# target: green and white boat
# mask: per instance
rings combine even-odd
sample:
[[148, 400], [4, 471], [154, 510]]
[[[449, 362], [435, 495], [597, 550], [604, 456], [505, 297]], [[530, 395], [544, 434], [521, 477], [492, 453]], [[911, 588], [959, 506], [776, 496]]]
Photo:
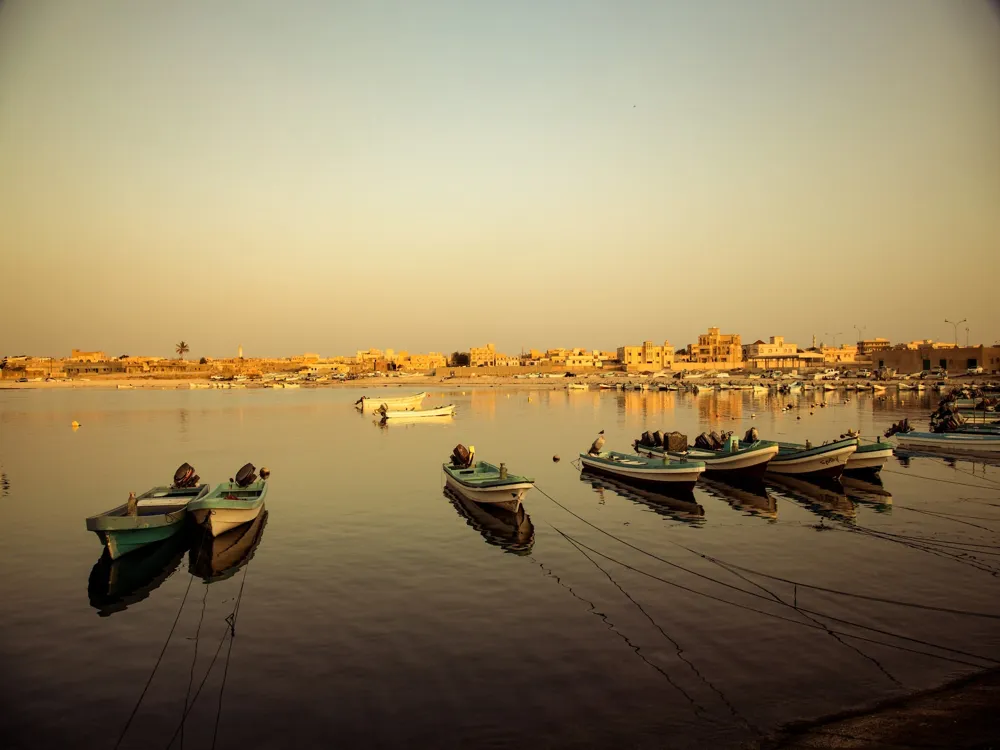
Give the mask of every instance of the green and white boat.
[[188, 503], [208, 495], [210, 485], [203, 484], [189, 487], [157, 486], [137, 497], [133, 515], [129, 513], [129, 502], [86, 519], [86, 528], [97, 534], [112, 560], [150, 544], [169, 538], [180, 531], [186, 516]]
[[499, 467], [484, 461], [478, 461], [466, 467], [455, 465], [455, 461], [443, 464], [447, 486], [462, 496], [474, 502], [498, 507], [516, 513], [526, 493], [535, 485], [532, 478], [508, 473], [505, 464], [501, 463]]
[[234, 479], [219, 485], [209, 493], [190, 503], [187, 509], [197, 524], [204, 527], [214, 538], [238, 526], [254, 521], [262, 512], [267, 491], [267, 479], [269, 472], [265, 469], [261, 469], [261, 479], [257, 478], [253, 464], [245, 464], [239, 471]]
[[621, 480], [633, 485], [660, 490], [692, 490], [707, 465], [703, 461], [648, 458], [638, 455], [608, 451], [596, 453], [581, 453], [579, 457], [583, 466], [593, 472]]

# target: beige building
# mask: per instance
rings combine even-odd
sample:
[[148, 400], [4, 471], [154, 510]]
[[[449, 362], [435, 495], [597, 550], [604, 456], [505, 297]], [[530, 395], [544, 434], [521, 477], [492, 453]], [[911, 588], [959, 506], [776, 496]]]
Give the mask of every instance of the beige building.
[[744, 362], [747, 367], [755, 369], [798, 369], [822, 364], [823, 360], [822, 354], [817, 352], [801, 351], [797, 345], [785, 342], [784, 338], [780, 336], [772, 336], [767, 343], [758, 340], [751, 344], [743, 347]]
[[443, 367], [447, 366], [447, 359], [443, 354], [436, 352], [431, 352], [427, 354], [410, 354], [407, 352], [401, 352], [397, 355], [396, 362], [397, 368], [410, 371], [431, 371], [438, 367]]
[[872, 354], [872, 366], [892, 368], [901, 373], [908, 373], [922, 371], [940, 367], [945, 369], [952, 375], [963, 374], [968, 368], [981, 367], [988, 373], [1000, 371], [1000, 346], [986, 346], [956, 347], [952, 345], [931, 344], [915, 347], [896, 348]]
[[885, 338], [876, 338], [874, 339], [857, 341], [857, 354], [861, 356], [873, 353], [887, 350], [891, 348], [891, 342]]
[[490, 343], [483, 347], [471, 347], [469, 353], [471, 367], [495, 366], [497, 354], [494, 344]]
[[719, 327], [710, 327], [707, 334], [699, 335], [697, 344], [689, 346], [689, 360], [693, 363], [716, 365], [727, 367], [740, 367], [743, 362], [743, 354], [740, 334], [721, 334]]
[[858, 355], [858, 347], [855, 345], [845, 345], [838, 347], [821, 346], [820, 351], [823, 356], [823, 362], [826, 364], [853, 364], [857, 361]]
[[663, 345], [656, 345], [651, 341], [645, 341], [641, 346], [625, 345], [618, 347], [615, 357], [627, 370], [638, 371], [655, 371], [671, 368], [674, 362], [675, 354], [674, 349], [669, 341], [664, 341]]
[[70, 360], [76, 362], [97, 362], [106, 361], [108, 358], [106, 354], [102, 351], [82, 351], [75, 348], [71, 350], [71, 355]]

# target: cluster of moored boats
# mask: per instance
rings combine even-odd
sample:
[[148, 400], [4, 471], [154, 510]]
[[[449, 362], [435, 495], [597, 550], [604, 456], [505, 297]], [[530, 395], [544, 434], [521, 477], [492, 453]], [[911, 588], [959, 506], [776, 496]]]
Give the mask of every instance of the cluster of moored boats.
[[269, 472], [265, 467], [260, 469], [259, 477], [253, 464], [246, 464], [228, 481], [211, 488], [209, 484], [200, 482], [200, 478], [190, 464], [184, 463], [176, 471], [171, 484], [153, 487], [137, 497], [132, 492], [126, 503], [86, 519], [86, 528], [96, 533], [111, 560], [168, 539], [182, 532], [188, 524], [213, 538], [254, 522], [263, 513]]
[[990, 397], [963, 398], [956, 394], [950, 394], [941, 400], [937, 408], [930, 416], [929, 431], [918, 431], [911, 427], [907, 418], [891, 426], [885, 433], [886, 438], [894, 436], [900, 448], [911, 451], [930, 453], [967, 454], [982, 456], [1000, 456], [1000, 415], [997, 411], [1000, 401]]

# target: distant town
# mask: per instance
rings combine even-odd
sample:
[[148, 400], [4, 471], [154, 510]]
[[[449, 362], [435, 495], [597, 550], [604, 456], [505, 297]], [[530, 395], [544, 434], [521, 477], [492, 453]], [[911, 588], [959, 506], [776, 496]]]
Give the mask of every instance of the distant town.
[[927, 340], [893, 343], [885, 338], [862, 339], [852, 344], [830, 345], [813, 340], [807, 348], [776, 335], [744, 345], [739, 334], [723, 333], [715, 326], [685, 347], [677, 350], [669, 341], [619, 345], [614, 352], [576, 348], [533, 349], [517, 354], [503, 354], [491, 343], [447, 354], [437, 352], [419, 353], [381, 349], [358, 350], [354, 355], [323, 357], [313, 352], [281, 358], [245, 357], [242, 345], [232, 358], [205, 357], [186, 359], [190, 346], [183, 341], [176, 344], [177, 358], [129, 355], [110, 356], [105, 352], [73, 349], [67, 358], [24, 355], [4, 357], [0, 363], [0, 379], [7, 381], [118, 378], [184, 379], [253, 378], [276, 374], [293, 374], [318, 379], [350, 379], [377, 373], [408, 373], [441, 377], [477, 374], [502, 377], [532, 372], [549, 373], [563, 371], [577, 375], [617, 371], [632, 374], [677, 374], [685, 372], [749, 372], [773, 370], [804, 372], [815, 368], [862, 369], [885, 369], [903, 372], [942, 370], [955, 374], [970, 372], [985, 373], [1000, 371], [1000, 344], [963, 346]]

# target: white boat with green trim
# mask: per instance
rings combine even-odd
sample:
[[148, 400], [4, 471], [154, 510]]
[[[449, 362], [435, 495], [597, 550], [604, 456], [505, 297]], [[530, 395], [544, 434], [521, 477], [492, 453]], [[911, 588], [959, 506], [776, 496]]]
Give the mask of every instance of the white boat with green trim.
[[835, 479], [841, 476], [851, 455], [857, 451], [858, 438], [849, 438], [815, 446], [807, 444], [779, 443], [779, 452], [770, 462], [767, 467], [767, 473], [794, 475], [802, 477]]
[[245, 464], [233, 480], [219, 485], [208, 494], [189, 504], [188, 510], [197, 524], [204, 527], [214, 537], [238, 526], [255, 520], [264, 508], [264, 502], [267, 491], [267, 479], [269, 472], [262, 468], [258, 480], [253, 464]]
[[418, 409], [427, 395], [426, 391], [406, 396], [374, 396], [362, 395], [354, 404], [363, 411], [374, 411], [385, 405], [388, 411], [409, 411]]
[[499, 467], [484, 461], [478, 461], [466, 467], [456, 466], [454, 462], [443, 464], [447, 486], [473, 502], [497, 506], [513, 512], [517, 510], [526, 494], [535, 485], [532, 478], [508, 473], [505, 464], [501, 463]]
[[639, 455], [607, 451], [598, 453], [581, 453], [579, 457], [583, 466], [591, 471], [645, 487], [660, 489], [691, 490], [706, 468], [705, 462], [701, 461], [646, 457]]
[[383, 421], [395, 420], [398, 421], [409, 421], [423, 419], [428, 419], [446, 417], [452, 416], [455, 412], [456, 407], [453, 403], [443, 406], [430, 409], [404, 410], [388, 410], [381, 407], [376, 411], [376, 415], [380, 415]]

